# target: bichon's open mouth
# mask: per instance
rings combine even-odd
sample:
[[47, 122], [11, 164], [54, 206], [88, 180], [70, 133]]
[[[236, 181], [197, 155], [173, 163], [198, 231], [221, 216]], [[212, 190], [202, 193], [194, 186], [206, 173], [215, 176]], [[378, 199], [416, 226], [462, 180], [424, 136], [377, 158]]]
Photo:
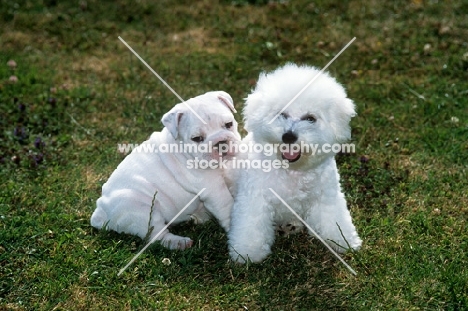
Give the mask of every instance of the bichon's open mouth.
[[288, 160], [290, 163], [298, 161], [301, 156], [301, 152], [299, 151], [287, 151], [282, 153], [282, 157], [284, 160]]

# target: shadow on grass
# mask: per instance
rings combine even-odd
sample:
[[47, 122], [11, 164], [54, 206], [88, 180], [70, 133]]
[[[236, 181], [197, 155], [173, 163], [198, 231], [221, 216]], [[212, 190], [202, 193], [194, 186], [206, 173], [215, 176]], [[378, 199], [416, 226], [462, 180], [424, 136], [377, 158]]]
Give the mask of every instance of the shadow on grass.
[[[213, 222], [198, 226], [189, 223], [176, 226], [170, 231], [176, 234], [191, 237], [195, 242], [193, 248], [183, 251], [171, 251], [157, 244], [153, 245], [120, 277], [107, 280], [118, 283], [132, 280], [135, 287], [145, 287], [144, 292], [150, 297], [158, 297], [162, 299], [165, 295], [185, 296], [186, 300], [176, 304], [179, 309], [186, 303], [192, 307], [200, 304], [204, 300], [212, 306], [218, 306], [224, 309], [291, 309], [296, 308], [309, 310], [319, 306], [338, 309], [342, 306], [335, 305], [340, 295], [337, 284], [336, 272], [347, 273], [333, 257], [323, 247], [318, 241], [314, 241], [304, 232], [286, 237], [278, 236], [271, 255], [261, 264], [238, 265], [230, 262], [227, 247], [227, 239], [223, 229]], [[141, 240], [110, 232], [98, 234], [98, 242], [104, 248], [113, 248], [117, 243], [121, 249], [114, 248], [117, 257], [123, 261], [115, 260], [112, 274], [116, 274], [144, 244]], [[124, 251], [129, 257], [122, 256]], [[146, 287], [142, 284], [151, 285]], [[123, 237], [124, 242], [120, 243]]]

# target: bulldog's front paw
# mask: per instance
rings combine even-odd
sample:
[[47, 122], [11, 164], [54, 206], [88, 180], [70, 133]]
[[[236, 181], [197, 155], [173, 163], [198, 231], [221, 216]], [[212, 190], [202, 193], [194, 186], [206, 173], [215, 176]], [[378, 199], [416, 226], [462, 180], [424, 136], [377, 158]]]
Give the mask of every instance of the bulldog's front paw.
[[183, 237], [175, 235], [169, 233], [164, 236], [164, 238], [160, 241], [163, 246], [173, 250], [184, 250], [193, 246], [193, 242], [190, 238], [186, 237]]

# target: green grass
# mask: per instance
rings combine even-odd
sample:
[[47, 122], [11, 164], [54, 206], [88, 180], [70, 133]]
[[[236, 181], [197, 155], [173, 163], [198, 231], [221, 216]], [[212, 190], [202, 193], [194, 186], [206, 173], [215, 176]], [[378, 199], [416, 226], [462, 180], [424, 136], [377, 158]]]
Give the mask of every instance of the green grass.
[[[468, 310], [468, 231], [465, 224], [468, 217], [467, 173], [468, 153], [468, 5], [462, 1], [397, 1], [388, 3], [351, 1], [275, 1], [266, 5], [264, 1], [177, 1], [91, 1], [75, 2], [30, 0], [23, 3], [2, 0], [0, 8], [0, 310], [108, 310], [133, 309], [182, 310]], [[186, 224], [173, 229], [196, 240], [196, 247], [183, 252], [166, 250], [155, 244], [119, 277], [117, 273], [145, 244], [135, 237], [93, 230], [88, 222], [103, 183], [123, 158], [116, 150], [117, 142], [141, 142], [154, 130], [161, 130], [160, 117], [178, 101], [116, 37], [121, 36], [185, 99], [217, 88], [230, 93], [239, 109], [261, 71], [273, 69], [289, 61], [322, 67], [355, 35], [357, 39], [328, 69], [344, 85], [357, 106], [358, 115], [352, 122], [356, 154], [338, 156], [343, 186], [358, 230], [364, 241], [362, 251], [345, 255], [346, 261], [359, 273], [355, 278], [316, 241], [303, 234], [278, 238], [273, 253], [261, 264], [237, 267], [228, 261], [226, 233], [214, 222], [201, 226]], [[11, 58], [18, 64], [14, 70], [6, 65]], [[18, 77], [17, 83], [8, 82], [11, 75]], [[163, 265], [163, 258], [170, 258], [171, 265]]]

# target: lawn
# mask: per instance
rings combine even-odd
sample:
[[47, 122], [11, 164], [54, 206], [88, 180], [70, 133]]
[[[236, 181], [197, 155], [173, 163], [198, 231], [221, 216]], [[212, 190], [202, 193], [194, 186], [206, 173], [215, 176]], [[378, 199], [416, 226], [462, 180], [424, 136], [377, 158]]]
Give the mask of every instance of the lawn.
[[[0, 0], [0, 310], [468, 310], [468, 181], [468, 3], [464, 1], [225, 1], [69, 1], [41, 0], [18, 1]], [[289, 61], [323, 67], [355, 36], [356, 40], [327, 70], [346, 87], [349, 97], [355, 101], [358, 113], [351, 123], [356, 153], [339, 155], [337, 159], [349, 207], [364, 243], [360, 252], [344, 254], [344, 259], [358, 272], [355, 277], [317, 241], [304, 234], [278, 237], [272, 254], [261, 264], [238, 266], [229, 261], [226, 235], [216, 221], [200, 226], [189, 224], [178, 226], [173, 231], [193, 238], [196, 246], [186, 251], [171, 251], [154, 244], [120, 276], [116, 274], [145, 244], [137, 237], [95, 230], [88, 223], [104, 182], [125, 156], [117, 152], [117, 143], [141, 143], [149, 134], [162, 129], [161, 118], [179, 100], [118, 40], [119, 35], [185, 99], [213, 90], [224, 90], [231, 94], [239, 111], [235, 118], [242, 123], [241, 107], [261, 71], [273, 69]]]

